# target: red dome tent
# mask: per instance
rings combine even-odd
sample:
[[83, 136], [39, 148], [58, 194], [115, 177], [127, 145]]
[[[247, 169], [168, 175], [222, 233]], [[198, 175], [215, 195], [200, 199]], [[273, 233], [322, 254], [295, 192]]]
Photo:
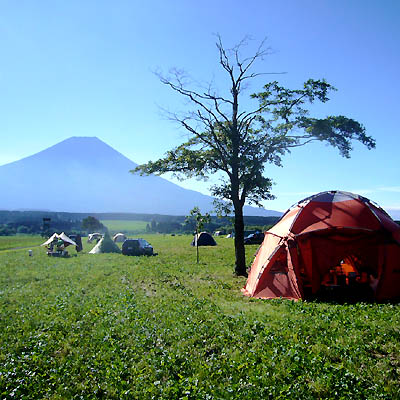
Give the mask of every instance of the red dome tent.
[[[341, 284], [351, 288], [351, 283], [358, 287], [363, 284], [371, 287], [375, 300], [386, 300], [400, 297], [400, 228], [384, 210], [366, 198], [352, 193], [337, 191], [329, 191], [320, 193], [300, 201], [286, 212], [274, 227], [268, 231], [252, 265], [246, 285], [242, 290], [245, 295], [258, 298], [275, 298], [304, 299], [308, 293], [315, 294], [325, 285], [338, 286], [338, 280], [341, 276]], [[338, 268], [342, 271], [336, 276]]]

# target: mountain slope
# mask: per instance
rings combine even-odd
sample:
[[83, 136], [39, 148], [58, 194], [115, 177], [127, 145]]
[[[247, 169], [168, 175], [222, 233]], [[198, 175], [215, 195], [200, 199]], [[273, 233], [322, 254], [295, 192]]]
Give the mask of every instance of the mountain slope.
[[[195, 191], [185, 189], [160, 177], [152, 175], [144, 177], [128, 172], [138, 165], [95, 137], [72, 137], [33, 155], [0, 167], [0, 185], [2, 192], [0, 199], [0, 209], [36, 209], [73, 212], [116, 212], [159, 213], [173, 215], [185, 215], [195, 204], [203, 211], [210, 211], [212, 207], [212, 198]], [[250, 207], [246, 207], [246, 215], [280, 215], [280, 213]]]

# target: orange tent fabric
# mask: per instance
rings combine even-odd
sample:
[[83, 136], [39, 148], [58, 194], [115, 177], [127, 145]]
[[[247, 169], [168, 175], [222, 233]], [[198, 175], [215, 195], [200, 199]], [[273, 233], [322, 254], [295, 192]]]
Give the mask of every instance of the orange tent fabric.
[[314, 294], [318, 292], [326, 278], [335, 267], [339, 266], [348, 280], [348, 274], [357, 274], [360, 283], [362, 275], [372, 282], [371, 286], [376, 300], [386, 300], [400, 297], [400, 226], [392, 220], [384, 210], [366, 198], [353, 193], [338, 191], [329, 191], [320, 193], [300, 201], [286, 212], [274, 227], [265, 233], [264, 241], [252, 265], [246, 285], [242, 290], [245, 295], [258, 298], [276, 298], [301, 299], [305, 298], [305, 292]]

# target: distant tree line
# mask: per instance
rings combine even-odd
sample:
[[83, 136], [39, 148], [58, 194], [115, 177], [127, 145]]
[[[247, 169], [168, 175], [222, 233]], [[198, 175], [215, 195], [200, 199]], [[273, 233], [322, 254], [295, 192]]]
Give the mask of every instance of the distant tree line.
[[34, 220], [25, 219], [22, 220], [4, 223], [0, 223], [0, 236], [6, 236], [18, 234], [41, 234], [46, 237], [50, 232], [52, 233], [55, 231], [59, 232], [63, 231], [67, 231], [70, 233], [81, 233], [81, 221], [57, 220], [51, 221], [50, 230], [43, 229], [43, 222]]
[[[170, 216], [170, 220], [166, 221], [164, 217], [162, 221], [157, 221], [156, 218], [152, 219], [146, 226], [146, 232], [153, 233], [175, 233], [190, 234], [194, 232], [196, 228], [194, 221], [185, 221], [183, 217]], [[245, 231], [264, 231], [269, 229], [278, 221], [279, 217], [257, 217], [252, 216], [248, 217], [244, 217], [245, 223]], [[219, 231], [223, 234], [227, 234], [234, 231], [233, 221], [228, 217], [221, 218], [213, 216], [211, 216], [211, 221], [204, 224], [203, 228], [205, 231], [212, 232]]]
[[[46, 234], [43, 229], [43, 218], [50, 218], [50, 223], [49, 232], [62, 231], [73, 233], [80, 233], [98, 231], [104, 231], [105, 227], [101, 224], [100, 220], [122, 220], [143, 221], [147, 222], [146, 232], [161, 233], [165, 234], [170, 233], [193, 233], [195, 229], [195, 225], [189, 222], [185, 222], [185, 216], [175, 216], [155, 214], [109, 213], [94, 213], [90, 214], [84, 213], [51, 212], [41, 211], [0, 211], [0, 236], [20, 234]], [[278, 217], [265, 217], [245, 216], [245, 230], [265, 230], [277, 222]], [[229, 233], [234, 230], [232, 219], [229, 217], [220, 218], [212, 215], [210, 222], [204, 225], [204, 230], [211, 232], [219, 230], [223, 233]]]

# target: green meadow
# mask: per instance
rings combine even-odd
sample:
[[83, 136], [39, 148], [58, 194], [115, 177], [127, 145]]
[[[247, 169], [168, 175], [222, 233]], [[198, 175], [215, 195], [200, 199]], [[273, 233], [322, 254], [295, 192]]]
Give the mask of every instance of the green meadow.
[[0, 236], [0, 251], [5, 250], [20, 248], [32, 246], [37, 246], [44, 242], [45, 238], [44, 240], [40, 235], [19, 235], [15, 236]]
[[[218, 247], [200, 248], [200, 264], [196, 264], [195, 249], [190, 246], [191, 236], [142, 235], [153, 245], [158, 257], [128, 257], [118, 254], [86, 254], [94, 244], [84, 243], [84, 251], [65, 259], [47, 257], [43, 248], [33, 247], [33, 256], [29, 258], [27, 249], [0, 251], [0, 399], [338, 399], [400, 399], [400, 306], [396, 304], [337, 304], [318, 302], [271, 301], [250, 299], [240, 293], [246, 279], [233, 276], [234, 251], [232, 239], [217, 238]], [[248, 246], [247, 259], [249, 264], [257, 246]]]
[[127, 234], [134, 234], [141, 233], [146, 231], [146, 226], [149, 222], [141, 221], [119, 220], [102, 220], [101, 223], [108, 228], [109, 231], [113, 233], [123, 232]]

